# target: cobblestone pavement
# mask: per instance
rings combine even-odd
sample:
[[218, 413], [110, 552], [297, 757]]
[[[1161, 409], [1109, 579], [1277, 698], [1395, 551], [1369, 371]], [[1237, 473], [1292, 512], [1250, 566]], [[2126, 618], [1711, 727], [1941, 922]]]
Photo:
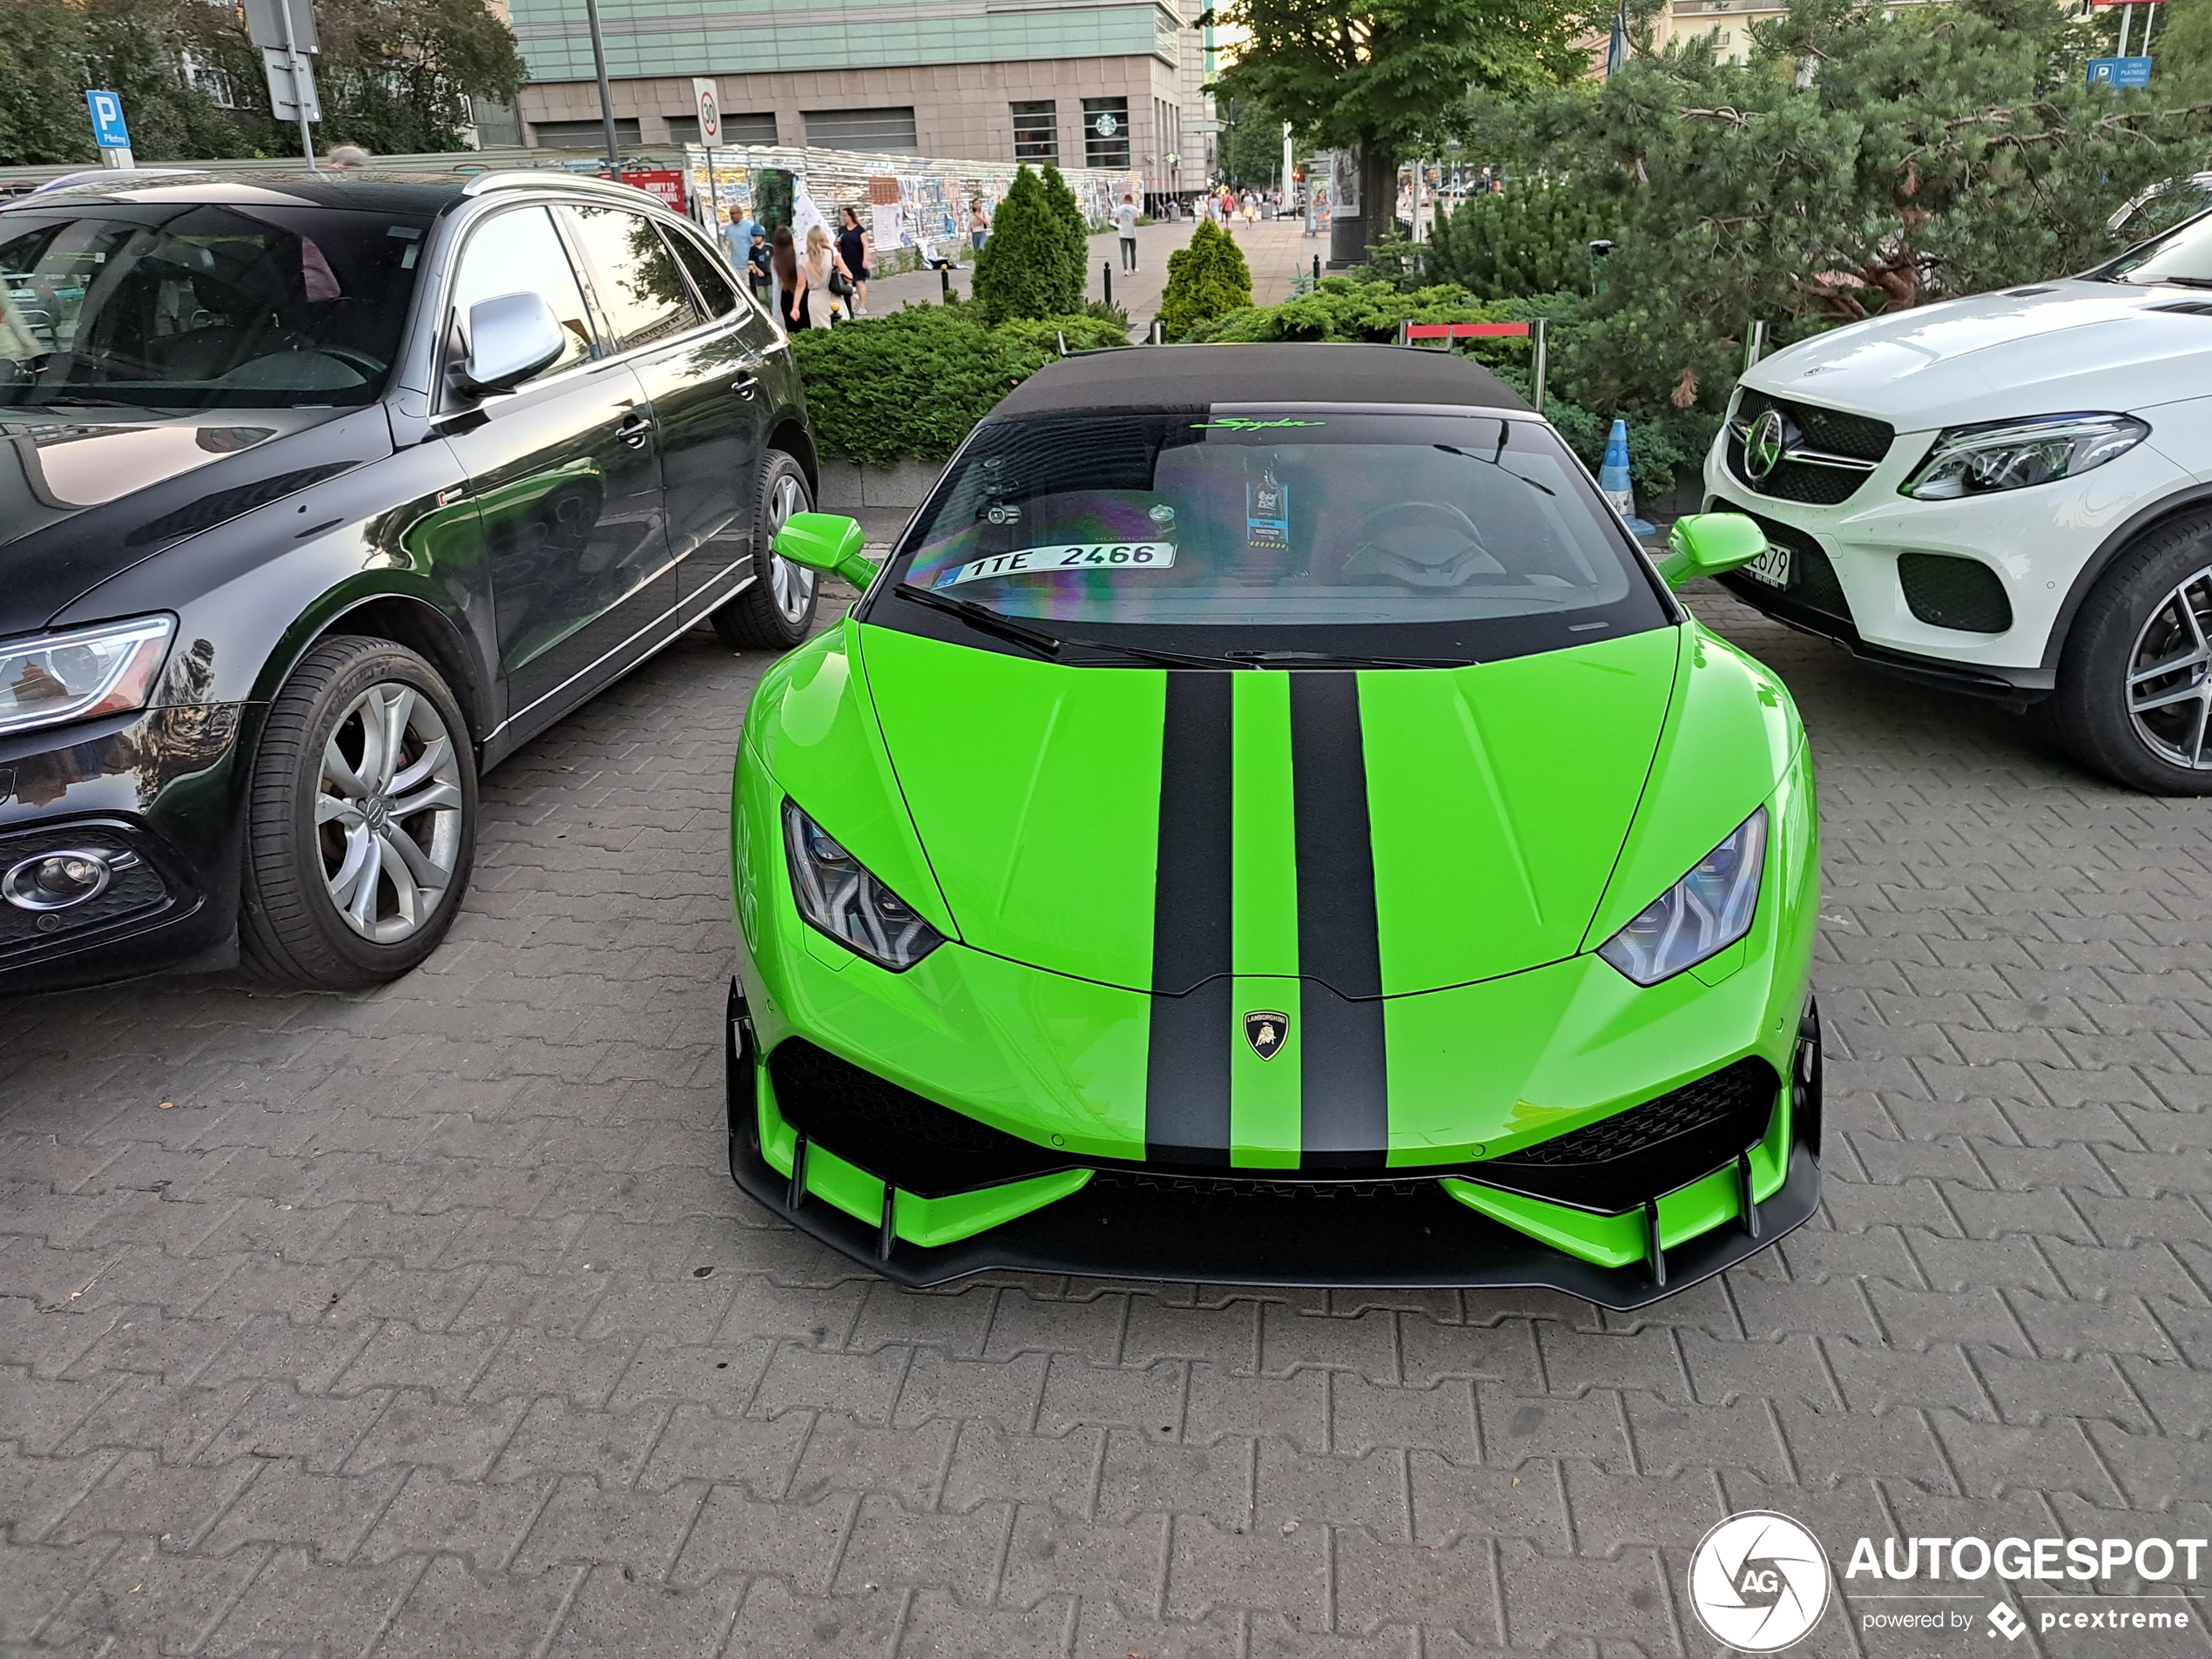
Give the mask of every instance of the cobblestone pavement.
[[[691, 636], [489, 779], [477, 880], [451, 941], [424, 971], [373, 995], [279, 995], [228, 980], [148, 985], [0, 1006], [0, 1642], [10, 1652], [746, 1655], [1706, 1655], [1682, 1590], [1689, 1548], [1725, 1512], [1771, 1506], [1811, 1524], [1840, 1564], [1856, 1535], [2207, 1535], [2212, 1112], [2207, 805], [2141, 799], [2083, 777], [2010, 716], [1883, 681], [1708, 594], [1698, 606], [1788, 673], [1822, 765], [1828, 887], [1818, 980], [1832, 1041], [1825, 1210], [1778, 1251], [1640, 1314], [1611, 1317], [1552, 1294], [1285, 1294], [1009, 1277], [915, 1294], [856, 1273], [738, 1196], [724, 1172], [718, 1021], [732, 950], [724, 870], [726, 774], [746, 697], [765, 664]], [[1979, 1622], [2000, 1586], [1948, 1603], [1869, 1602], [1862, 1578], [1804, 1651], [2202, 1653], [2202, 1635], [1995, 1642]], [[1859, 1633], [1866, 1609], [1964, 1608], [1975, 1628], [1939, 1640]]]

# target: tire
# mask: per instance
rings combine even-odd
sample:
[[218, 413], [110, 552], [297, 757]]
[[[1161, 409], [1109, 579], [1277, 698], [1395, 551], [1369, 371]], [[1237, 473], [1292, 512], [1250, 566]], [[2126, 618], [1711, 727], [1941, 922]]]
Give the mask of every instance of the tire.
[[820, 586], [818, 575], [782, 559], [772, 552], [772, 536], [792, 513], [812, 509], [812, 498], [804, 471], [791, 455], [772, 449], [760, 473], [753, 509], [755, 580], [743, 591], [710, 614], [710, 620], [720, 642], [732, 651], [761, 650], [784, 652], [803, 642], [812, 633]]
[[[437, 672], [415, 651], [381, 639], [335, 636], [311, 649], [273, 701], [249, 781], [239, 934], [242, 962], [266, 979], [297, 987], [334, 991], [371, 986], [410, 971], [435, 950], [460, 908], [470, 871], [478, 799], [473, 745], [455, 699]], [[368, 729], [372, 717], [380, 729], [399, 721], [401, 757], [388, 763]]]
[[2054, 709], [2060, 733], [2080, 759], [2121, 783], [2155, 795], [2212, 794], [2212, 516], [2191, 514], [2155, 527], [2121, 555], [2093, 587], [2074, 621], [2062, 653]]

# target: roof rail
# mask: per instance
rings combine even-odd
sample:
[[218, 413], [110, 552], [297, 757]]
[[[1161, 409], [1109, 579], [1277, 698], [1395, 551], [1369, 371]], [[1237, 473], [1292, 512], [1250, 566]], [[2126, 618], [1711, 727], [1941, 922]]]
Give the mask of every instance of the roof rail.
[[570, 172], [550, 167], [486, 172], [472, 176], [462, 190], [464, 196], [474, 197], [504, 189], [542, 187], [554, 182], [618, 193], [625, 200], [642, 196], [656, 202], [661, 199], [625, 183], [619, 183], [591, 174]]

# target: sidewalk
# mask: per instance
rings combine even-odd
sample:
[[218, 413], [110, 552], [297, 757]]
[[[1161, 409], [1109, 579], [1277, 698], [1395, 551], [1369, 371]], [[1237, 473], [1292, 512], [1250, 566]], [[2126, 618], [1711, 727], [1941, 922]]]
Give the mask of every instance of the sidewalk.
[[[1142, 341], [1156, 314], [1166, 281], [1168, 255], [1188, 243], [1196, 222], [1184, 220], [1138, 227], [1138, 270], [1133, 273], [1122, 272], [1117, 236], [1112, 231], [1092, 236], [1089, 242], [1087, 298], [1107, 299], [1110, 268], [1111, 299], [1130, 313], [1132, 338]], [[1270, 305], [1288, 297], [1293, 276], [1302, 269], [1310, 273], [1312, 255], [1325, 249], [1321, 240], [1304, 239], [1302, 220], [1262, 220], [1253, 226], [1238, 223], [1232, 229], [1251, 269], [1255, 304]], [[882, 316], [908, 303], [936, 303], [943, 292], [940, 273], [923, 270], [870, 282], [870, 312]], [[968, 294], [974, 274], [971, 253], [967, 268], [949, 272], [953, 293], [964, 299]]]

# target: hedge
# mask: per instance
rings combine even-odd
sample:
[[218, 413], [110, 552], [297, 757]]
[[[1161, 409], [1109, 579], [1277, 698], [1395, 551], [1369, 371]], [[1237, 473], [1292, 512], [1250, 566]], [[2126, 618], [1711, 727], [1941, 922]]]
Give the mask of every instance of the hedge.
[[1189, 245], [1168, 256], [1168, 278], [1157, 314], [1170, 338], [1187, 339], [1195, 328], [1251, 304], [1251, 283], [1248, 265], [1232, 234], [1204, 219], [1195, 228]]
[[1065, 332], [1069, 351], [1128, 343], [1125, 332], [1088, 314], [1016, 320], [995, 329], [985, 325], [973, 304], [950, 306], [910, 305], [900, 311], [822, 330], [801, 330], [792, 336], [792, 351], [803, 381], [815, 442], [823, 455], [885, 467], [906, 459], [941, 460], [949, 456], [971, 429], [1011, 388], [1059, 355], [1058, 334]]

